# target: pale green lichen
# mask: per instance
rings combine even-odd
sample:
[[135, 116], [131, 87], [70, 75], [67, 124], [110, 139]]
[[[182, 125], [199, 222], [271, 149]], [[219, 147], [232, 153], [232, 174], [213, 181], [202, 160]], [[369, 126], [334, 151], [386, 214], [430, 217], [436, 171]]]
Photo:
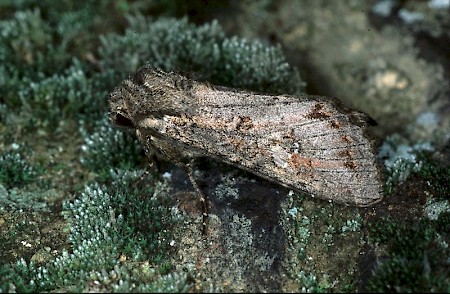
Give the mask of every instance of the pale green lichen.
[[433, 146], [428, 142], [422, 143], [418, 143], [411, 145], [407, 144], [405, 139], [402, 138], [398, 135], [394, 135], [387, 138], [379, 149], [378, 157], [384, 160], [384, 164], [388, 173], [388, 177], [386, 183], [387, 192], [391, 193], [395, 185], [406, 180], [411, 172], [417, 172], [421, 170], [423, 162], [418, 155], [424, 152], [430, 152], [434, 150]]
[[[284, 264], [291, 281], [287, 284], [295, 288], [288, 288], [288, 291], [297, 291], [306, 293], [327, 291], [341, 289], [347, 291], [355, 286], [349, 276], [356, 271], [358, 252], [363, 241], [363, 233], [361, 229], [361, 217], [357, 211], [349, 210], [327, 202], [315, 202], [306, 195], [299, 195], [295, 193], [290, 193], [284, 205], [280, 219], [285, 229], [288, 244]], [[353, 245], [338, 250], [334, 247], [342, 242], [349, 242]], [[345, 268], [338, 268], [337, 265], [345, 263]], [[322, 261], [325, 257], [326, 262]]]
[[448, 200], [445, 200], [437, 201], [434, 199], [430, 198], [425, 205], [424, 210], [425, 216], [431, 220], [437, 220], [441, 214], [446, 212], [449, 213], [450, 211], [450, 204]]
[[215, 189], [216, 193], [215, 193], [219, 200], [226, 201], [228, 200], [226, 199], [233, 199], [235, 200], [239, 198], [239, 191], [240, 190], [235, 187], [236, 181], [236, 179], [229, 176], [226, 176], [223, 178], [223, 182], [219, 183]]

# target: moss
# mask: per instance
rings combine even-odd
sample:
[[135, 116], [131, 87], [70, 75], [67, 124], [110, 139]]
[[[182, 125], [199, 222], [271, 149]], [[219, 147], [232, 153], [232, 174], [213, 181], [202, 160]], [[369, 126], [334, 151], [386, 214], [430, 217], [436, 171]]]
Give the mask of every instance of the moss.
[[448, 247], [449, 240], [448, 233], [450, 228], [449, 211], [440, 216], [436, 222], [425, 219], [413, 222], [397, 221], [390, 218], [384, 218], [371, 224], [369, 231], [370, 242], [378, 247], [386, 247], [386, 253], [382, 255], [379, 263], [365, 290], [371, 292], [447, 292], [449, 272], [447, 261], [450, 253]]
[[31, 182], [37, 175], [37, 169], [34, 167], [24, 158], [23, 151], [20, 145], [16, 144], [13, 144], [11, 150], [6, 150], [0, 153], [0, 184], [4, 185], [6, 188], [19, 187], [23, 186]]
[[[116, 28], [117, 24], [121, 23], [117, 17], [119, 13], [123, 13], [119, 5], [121, 1], [109, 1], [105, 0], [95, 1], [89, 0], [82, 3], [78, 1], [68, 0], [55, 2], [51, 0], [35, 1], [14, 1], [6, 0], [1, 2], [4, 18], [11, 17], [4, 24], [11, 32], [15, 32], [16, 42], [24, 44], [25, 52], [36, 54], [39, 58], [29, 58], [34, 55], [28, 55], [27, 61], [32, 60], [35, 67], [29, 68], [48, 76], [63, 70], [74, 56], [80, 59], [88, 52], [92, 51], [96, 44], [98, 33]], [[3, 34], [6, 47], [11, 47], [10, 41], [15, 35]], [[25, 58], [22, 51], [12, 52]], [[33, 47], [41, 44], [32, 52]], [[24, 65], [18, 62], [19, 67]]]
[[437, 161], [432, 159], [432, 156], [428, 154], [424, 154], [420, 159], [424, 162], [423, 166], [417, 174], [427, 181], [428, 185], [433, 189], [433, 193], [434, 197], [438, 200], [449, 200], [447, 195], [450, 195], [450, 180], [449, 182], [450, 174], [450, 167]]
[[[170, 250], [171, 233], [169, 229], [176, 218], [177, 210], [172, 208], [174, 201], [167, 196], [168, 187], [161, 183], [157, 183], [150, 181], [151, 177], [141, 172], [119, 171], [113, 174], [114, 181], [108, 189], [114, 198], [114, 205], [117, 214], [122, 215], [124, 219], [124, 223], [120, 230], [121, 236], [133, 236], [128, 239], [128, 244], [136, 244], [133, 246], [139, 246], [141, 251], [143, 251], [143, 257], [154, 264], [158, 264], [163, 261], [167, 261], [167, 255]], [[132, 255], [139, 251], [129, 246], [129, 252], [123, 251], [129, 255]], [[135, 259], [139, 260], [138, 256], [134, 256]], [[170, 265], [165, 264], [165, 269]], [[144, 184], [140, 181], [148, 181]]]
[[96, 97], [93, 90], [92, 85], [88, 80], [79, 62], [75, 60], [73, 65], [68, 68], [63, 74], [57, 74], [41, 80], [37, 82], [30, 80], [25, 80], [24, 89], [18, 92], [18, 99], [22, 109], [21, 110], [29, 115], [34, 126], [46, 128], [58, 128], [58, 126], [79, 112], [85, 112], [90, 105], [95, 103]]
[[30, 293], [34, 291], [34, 287], [28, 283], [28, 279], [29, 273], [28, 269], [26, 266], [22, 268], [17, 267], [16, 269], [10, 267], [4, 264], [0, 265], [0, 290], [3, 292], [7, 292], [11, 293], [13, 292]]
[[[0, 76], [1, 96], [0, 101], [3, 107], [8, 107], [8, 111], [14, 111], [27, 118], [27, 127], [32, 131], [43, 128], [51, 130], [58, 130], [60, 125], [71, 119], [93, 114], [97, 115], [104, 111], [105, 103], [104, 98], [111, 84], [117, 82], [120, 78], [115, 79], [107, 70], [100, 72], [93, 64], [92, 52], [97, 41], [97, 34], [88, 33], [89, 29], [102, 30], [100, 11], [106, 14], [108, 1], [90, 1], [83, 6], [70, 1], [65, 1], [56, 5], [51, 1], [25, 1], [17, 5], [23, 7], [24, 11], [16, 11], [0, 22]], [[15, 7], [13, 3], [2, 3], [3, 6]], [[103, 19], [106, 23], [111, 17]]]
[[[138, 185], [142, 174], [138, 172], [116, 172], [111, 177], [115, 179], [108, 187], [95, 184], [86, 187], [77, 200], [65, 203], [63, 213], [70, 226], [69, 242], [73, 245], [71, 252], [63, 250], [62, 254], [40, 266], [36, 265], [33, 261], [27, 262], [23, 259], [18, 260], [12, 267], [6, 267], [2, 269], [9, 279], [2, 281], [2, 290], [15, 289], [27, 291], [81, 291], [93, 287], [91, 283], [100, 289], [114, 291], [129, 290], [164, 289], [168, 291], [185, 291], [189, 288], [186, 274], [177, 274], [167, 273], [171, 265], [167, 263], [171, 240], [169, 227], [174, 215], [171, 209], [172, 204], [164, 195], [167, 188], [163, 185], [155, 183], [148, 178], [145, 185]], [[160, 272], [154, 269], [160, 263], [164, 265]], [[143, 261], [148, 267], [139, 266]]]
[[[410, 146], [400, 144], [396, 148], [405, 150], [400, 157], [409, 158], [406, 165], [399, 166], [395, 164], [399, 159], [393, 160], [394, 164], [388, 169], [392, 174], [391, 179], [396, 175], [405, 175], [391, 182], [394, 195], [390, 196], [398, 199], [398, 204], [393, 201], [384, 217], [373, 219], [367, 223], [369, 242], [375, 249], [379, 261], [364, 290], [371, 292], [448, 292], [449, 277], [448, 262], [450, 252], [448, 246], [450, 241], [448, 233], [450, 229], [450, 209], [449, 200], [450, 186], [449, 179], [450, 167], [435, 160], [430, 152], [422, 151], [432, 149], [419, 147], [424, 145], [417, 144]], [[411, 206], [411, 202], [416, 204]]]
[[[2, 33], [0, 36], [1, 47], [0, 45], [0, 59], [4, 72], [10, 73], [10, 75], [17, 75], [19, 78], [27, 74], [42, 72], [52, 62], [47, 55], [52, 43], [51, 29], [49, 25], [42, 17], [40, 11], [37, 9], [33, 11], [17, 11], [12, 18], [8, 20], [4, 20], [0, 22], [0, 30]], [[61, 65], [57, 65], [58, 61], [55, 65], [57, 68], [61, 68]]]
[[80, 147], [83, 153], [80, 161], [89, 171], [99, 175], [101, 180], [110, 176], [110, 169], [128, 169], [137, 168], [144, 160], [141, 146], [133, 134], [127, 133], [115, 128], [111, 125], [106, 117], [96, 122], [92, 133], [88, 134], [88, 131], [83, 127], [79, 130], [84, 138], [84, 144]]
[[205, 79], [216, 84], [265, 92], [290, 94], [302, 92], [304, 84], [301, 80], [297, 71], [288, 64], [279, 47], [271, 47], [256, 41], [250, 42], [236, 37], [226, 38], [222, 29], [216, 21], [199, 26], [188, 23], [187, 18], [179, 19], [161, 19], [154, 22], [139, 15], [128, 16], [129, 25], [123, 35], [110, 34], [101, 37], [102, 44], [98, 51], [101, 57], [101, 66], [106, 69], [111, 68], [130, 73], [136, 70], [138, 66], [146, 62], [153, 66], [168, 70], [174, 70], [195, 73], [199, 79]]

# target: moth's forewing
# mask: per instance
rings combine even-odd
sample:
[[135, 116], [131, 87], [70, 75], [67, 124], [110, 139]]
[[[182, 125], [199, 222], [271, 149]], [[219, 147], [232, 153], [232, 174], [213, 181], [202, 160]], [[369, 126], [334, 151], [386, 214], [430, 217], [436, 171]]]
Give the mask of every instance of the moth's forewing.
[[263, 177], [289, 187], [307, 192], [318, 197], [352, 205], [367, 206], [382, 198], [379, 172], [371, 142], [364, 136], [364, 125], [353, 124], [350, 112], [342, 112], [331, 102], [319, 97], [305, 96], [301, 97], [256, 95], [244, 92], [221, 90], [200, 86], [193, 93], [197, 106], [181, 116], [164, 116], [162, 129], [167, 137], [183, 143], [193, 148], [202, 150], [205, 155], [235, 164]]

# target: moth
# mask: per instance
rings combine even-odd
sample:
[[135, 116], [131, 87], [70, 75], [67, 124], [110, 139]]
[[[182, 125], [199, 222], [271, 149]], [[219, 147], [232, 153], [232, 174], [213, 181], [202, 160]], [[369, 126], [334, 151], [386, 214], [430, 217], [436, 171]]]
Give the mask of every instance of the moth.
[[292, 189], [308, 193], [312, 196], [348, 205], [367, 206], [379, 201], [383, 198], [381, 172], [378, 166], [373, 144], [366, 134], [369, 118], [364, 113], [347, 109], [331, 98], [307, 95], [269, 95], [210, 85], [190, 79], [175, 73], [169, 73], [144, 65], [133, 75], [124, 81], [109, 94], [109, 116], [112, 123], [118, 126], [135, 129], [138, 138], [148, 154], [156, 154], [186, 168], [194, 188], [200, 193], [204, 215], [208, 214], [205, 200], [192, 174], [192, 162], [198, 157], [210, 157], [236, 166], [271, 181]]

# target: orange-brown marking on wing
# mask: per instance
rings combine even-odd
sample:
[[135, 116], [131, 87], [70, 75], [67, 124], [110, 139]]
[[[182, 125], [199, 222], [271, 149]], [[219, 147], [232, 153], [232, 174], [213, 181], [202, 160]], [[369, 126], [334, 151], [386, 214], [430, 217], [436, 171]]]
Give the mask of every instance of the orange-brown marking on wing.
[[349, 144], [353, 143], [354, 140], [349, 136], [347, 135], [343, 135], [341, 138], [342, 142], [348, 143]]
[[325, 119], [331, 116], [332, 116], [333, 113], [328, 111], [324, 111], [323, 109], [324, 105], [320, 103], [317, 103], [312, 110], [308, 113], [306, 117], [312, 119]]
[[300, 156], [301, 155], [297, 153], [293, 153], [290, 158], [288, 162], [292, 167], [297, 169], [298, 168], [303, 167], [312, 168], [312, 160], [308, 158]]

